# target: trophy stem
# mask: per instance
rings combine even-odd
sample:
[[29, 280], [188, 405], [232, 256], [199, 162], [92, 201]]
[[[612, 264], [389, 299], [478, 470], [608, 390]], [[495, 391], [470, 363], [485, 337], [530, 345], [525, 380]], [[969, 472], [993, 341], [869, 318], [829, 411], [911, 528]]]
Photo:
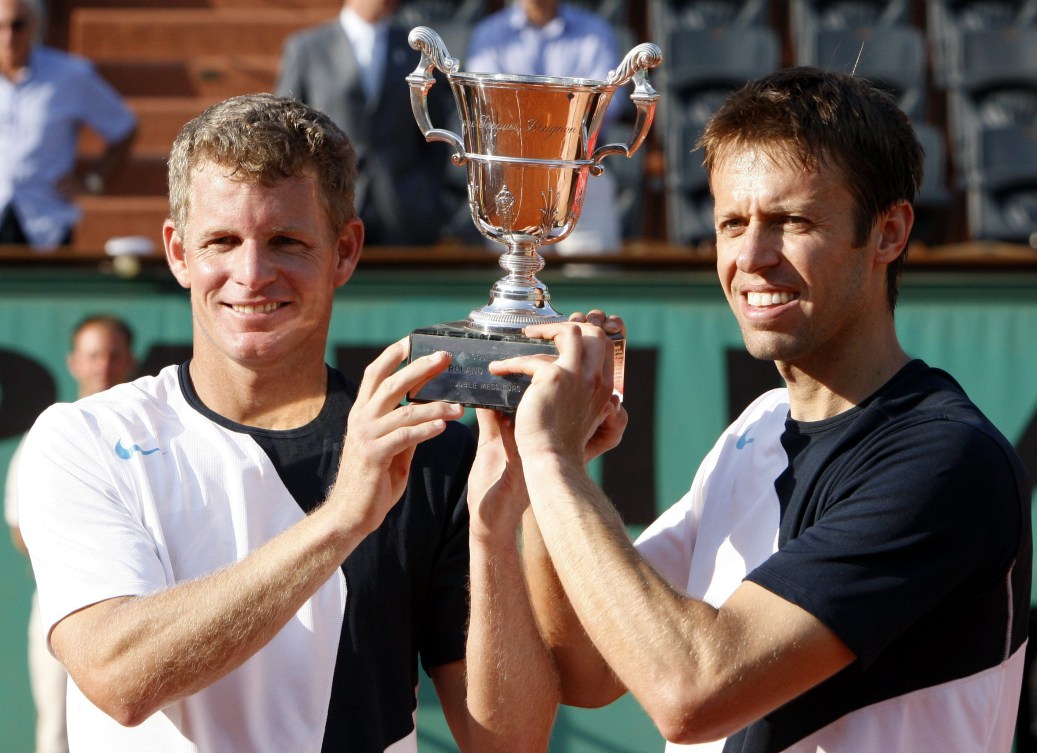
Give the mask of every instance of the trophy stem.
[[504, 334], [520, 334], [523, 328], [530, 325], [565, 321], [565, 317], [551, 306], [549, 288], [535, 276], [546, 265], [538, 250], [541, 242], [535, 236], [515, 233], [506, 238], [509, 248], [498, 260], [499, 266], [508, 274], [496, 282], [491, 289], [489, 304], [470, 313], [465, 325], [480, 331]]

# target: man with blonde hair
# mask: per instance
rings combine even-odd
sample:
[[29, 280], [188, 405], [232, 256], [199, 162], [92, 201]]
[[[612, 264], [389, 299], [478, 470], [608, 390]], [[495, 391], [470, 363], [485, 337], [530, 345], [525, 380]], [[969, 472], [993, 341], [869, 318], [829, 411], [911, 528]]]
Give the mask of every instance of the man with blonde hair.
[[35, 499], [23, 528], [40, 585], [42, 619], [54, 652], [76, 682], [70, 693], [69, 730], [77, 749], [110, 753], [153, 751], [215, 753], [312, 753], [338, 751], [412, 753], [418, 749], [415, 716], [419, 659], [431, 678], [461, 752], [544, 750], [558, 695], [533, 686], [505, 686], [502, 678], [531, 668], [552, 675], [530, 608], [504, 616], [489, 606], [519, 573], [499, 573], [484, 552], [480, 527], [472, 525], [471, 618], [469, 623], [469, 534], [466, 481], [486, 490], [487, 462], [472, 463], [475, 447], [459, 406], [442, 403], [399, 405], [407, 391], [448, 367], [446, 354], [436, 353], [399, 368], [407, 356], [406, 339], [391, 345], [367, 369], [359, 387], [324, 362], [335, 293], [353, 274], [364, 240], [364, 225], [353, 213], [355, 162], [351, 141], [321, 112], [291, 99], [252, 94], [215, 104], [181, 130], [169, 158], [170, 213], [163, 230], [167, 260], [176, 282], [190, 291], [194, 353], [188, 362], [41, 416], [27, 438], [21, 490]]

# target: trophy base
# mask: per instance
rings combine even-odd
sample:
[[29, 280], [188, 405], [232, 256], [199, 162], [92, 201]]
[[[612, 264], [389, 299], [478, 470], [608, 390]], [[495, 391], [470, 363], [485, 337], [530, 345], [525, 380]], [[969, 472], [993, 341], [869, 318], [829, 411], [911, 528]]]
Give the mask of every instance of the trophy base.
[[[451, 363], [448, 369], [428, 382], [415, 392], [406, 396], [413, 402], [447, 401], [473, 407], [488, 408], [507, 413], [514, 412], [531, 380], [530, 376], [513, 374], [498, 376], [489, 372], [488, 363], [518, 356], [541, 354], [557, 355], [557, 350], [552, 341], [525, 337], [520, 334], [505, 334], [484, 332], [467, 328], [463, 320], [415, 329], [410, 336], [410, 361], [441, 350], [451, 354]], [[622, 395], [626, 339], [611, 336], [614, 346], [614, 380], [616, 391]]]
[[415, 329], [410, 336], [410, 360], [439, 351], [448, 352], [451, 356], [451, 363], [447, 370], [425, 384], [417, 391], [407, 395], [412, 402], [442, 401], [458, 403], [470, 407], [484, 407], [506, 412], [513, 412], [530, 381], [527, 375], [510, 375], [498, 376], [490, 373], [487, 366], [490, 362], [523, 355], [544, 354], [557, 355], [557, 350], [551, 341], [527, 338], [519, 334], [488, 333], [466, 328], [464, 322], [452, 322]]

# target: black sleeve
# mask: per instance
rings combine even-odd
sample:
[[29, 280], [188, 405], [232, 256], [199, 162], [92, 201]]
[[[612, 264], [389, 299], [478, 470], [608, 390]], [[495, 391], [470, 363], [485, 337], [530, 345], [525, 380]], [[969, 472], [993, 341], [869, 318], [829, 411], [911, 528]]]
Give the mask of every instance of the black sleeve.
[[835, 632], [866, 666], [890, 643], [941, 603], [941, 610], [961, 593], [959, 617], [970, 609], [982, 614], [975, 601], [975, 593], [997, 593], [1019, 549], [1024, 525], [1020, 508], [1018, 472], [1000, 442], [978, 427], [951, 420], [924, 421], [889, 434], [874, 443], [838, 478], [830, 479], [824, 511], [818, 520], [748, 575], [747, 579], [807, 610]]
[[[467, 478], [475, 453], [475, 441], [470, 431], [461, 424], [452, 423], [442, 442], [427, 443], [422, 455], [428, 454], [424, 481], [431, 501], [444, 512], [437, 519], [441, 525], [428, 579], [424, 602], [420, 609], [418, 648], [424, 669], [464, 659], [468, 616], [469, 520], [467, 501]], [[445, 473], [438, 472], [444, 468], [451, 470]]]

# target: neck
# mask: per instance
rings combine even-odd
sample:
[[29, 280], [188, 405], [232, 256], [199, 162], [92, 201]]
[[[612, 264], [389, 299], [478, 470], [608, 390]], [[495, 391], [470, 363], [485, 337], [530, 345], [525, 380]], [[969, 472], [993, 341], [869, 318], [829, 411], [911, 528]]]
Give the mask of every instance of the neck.
[[388, 16], [383, 12], [373, 11], [347, 4], [345, 8], [369, 25], [375, 25]]
[[24, 78], [27, 68], [27, 64], [17, 66], [0, 63], [0, 75], [13, 83], [18, 83]]
[[234, 364], [230, 368], [212, 369], [194, 359], [190, 365], [190, 374], [194, 388], [200, 400], [210, 409], [222, 416], [239, 424], [273, 430], [287, 430], [303, 426], [316, 418], [324, 404], [327, 392], [327, 369], [321, 361], [309, 369], [300, 369], [296, 363], [288, 369], [268, 369], [260, 371]]
[[860, 404], [884, 385], [910, 360], [893, 333], [880, 343], [871, 342], [865, 347], [853, 347], [836, 354], [828, 353], [812, 362], [808, 359], [792, 362], [775, 362], [789, 389], [791, 417], [799, 421], [818, 421], [838, 415]]
[[557, 16], [559, 7], [558, 3], [540, 2], [531, 2], [526, 4], [525, 11], [527, 18], [532, 25], [539, 27], [543, 27], [551, 21]]

